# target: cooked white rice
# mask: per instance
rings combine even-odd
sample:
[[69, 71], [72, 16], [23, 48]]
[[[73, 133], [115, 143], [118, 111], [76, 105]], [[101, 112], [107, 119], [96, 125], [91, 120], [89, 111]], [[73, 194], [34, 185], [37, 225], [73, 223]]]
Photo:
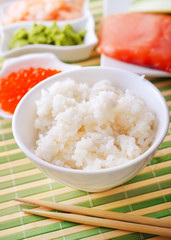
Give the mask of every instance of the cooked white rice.
[[107, 80], [97, 82], [93, 87], [89, 87], [86, 83], [77, 83], [71, 79], [66, 79], [65, 81], [57, 82], [51, 86], [48, 90], [42, 90], [40, 99], [36, 101], [37, 115], [35, 122], [35, 127], [38, 131], [38, 138], [36, 145], [35, 153], [44, 160], [56, 165], [68, 168], [92, 170], [97, 169], [102, 169], [120, 165], [136, 158], [148, 149], [154, 138], [154, 128], [155, 114], [146, 106], [144, 102], [128, 90], [124, 91], [117, 89]]

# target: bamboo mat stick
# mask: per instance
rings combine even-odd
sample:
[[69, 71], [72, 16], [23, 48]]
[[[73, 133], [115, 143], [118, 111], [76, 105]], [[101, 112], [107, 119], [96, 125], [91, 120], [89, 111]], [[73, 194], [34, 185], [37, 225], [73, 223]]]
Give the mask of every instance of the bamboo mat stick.
[[167, 220], [163, 219], [157, 219], [153, 218], [130, 214], [129, 212], [128, 214], [122, 213], [114, 212], [96, 209], [83, 207], [71, 205], [64, 204], [51, 202], [44, 201], [38, 200], [29, 199], [15, 198], [16, 201], [32, 204], [37, 206], [41, 206], [46, 207], [50, 209], [53, 209], [65, 212], [68, 212], [78, 214], [87, 215], [109, 219], [119, 220], [124, 221], [138, 223], [148, 225], [163, 227], [171, 227], [171, 222]]
[[68, 213], [55, 213], [46, 211], [38, 210], [32, 210], [22, 209], [25, 213], [37, 215], [47, 217], [64, 221], [68, 221], [77, 223], [81, 224], [90, 225], [94, 226], [111, 228], [129, 231], [134, 232], [146, 233], [151, 234], [163, 236], [171, 237], [171, 229], [153, 226], [140, 224], [126, 222], [114, 220], [105, 219], [81, 215]]

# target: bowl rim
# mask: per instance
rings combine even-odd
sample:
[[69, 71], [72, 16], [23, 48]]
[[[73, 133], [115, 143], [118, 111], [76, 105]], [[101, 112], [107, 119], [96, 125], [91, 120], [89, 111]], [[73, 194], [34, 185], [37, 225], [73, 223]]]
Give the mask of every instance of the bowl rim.
[[[109, 173], [125, 169], [141, 161], [157, 150], [159, 146], [162, 142], [168, 130], [169, 126], [169, 110], [166, 102], [162, 94], [161, 93], [155, 85], [154, 85], [149, 81], [143, 77], [138, 75], [138, 74], [125, 70], [117, 68], [106, 67], [98, 66], [89, 66], [91, 67], [86, 67], [79, 69], [78, 69], [60, 73], [60, 77], [67, 75], [68, 77], [69, 72], [77, 72], [86, 69], [91, 71], [91, 69], [99, 69], [105, 70], [103, 69], [121, 72], [124, 72], [138, 78], [139, 80], [143, 80], [145, 83], [149, 85], [158, 96], [162, 102], [164, 107], [165, 107], [166, 121], [164, 127], [163, 125], [163, 130], [162, 134], [160, 134], [159, 138], [155, 140], [149, 148], [142, 154], [136, 158], [129, 161], [121, 165], [107, 168], [103, 169], [90, 170], [65, 168], [60, 166], [55, 165], [44, 160], [40, 158], [23, 144], [20, 140], [16, 131], [17, 117], [18, 113], [20, 110], [20, 106], [32, 93], [32, 92], [37, 90], [38, 87], [39, 91], [40, 91], [42, 86], [45, 82], [41, 82], [34, 87], [22, 98], [15, 111], [14, 114], [12, 121], [12, 129], [14, 137], [15, 138], [18, 145], [21, 149], [32, 161], [37, 163], [42, 166], [52, 170], [55, 170], [63, 172], [70, 173], [74, 174], [74, 173], [86, 175], [90, 175], [104, 173]], [[59, 74], [55, 76], [49, 77], [46, 81], [46, 83], [51, 81], [55, 77], [59, 78]]]

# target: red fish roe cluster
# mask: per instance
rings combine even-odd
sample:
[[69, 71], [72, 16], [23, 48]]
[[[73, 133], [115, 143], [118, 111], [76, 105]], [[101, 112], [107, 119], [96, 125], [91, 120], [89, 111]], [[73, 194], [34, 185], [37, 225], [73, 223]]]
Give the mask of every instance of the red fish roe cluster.
[[31, 67], [28, 69], [21, 69], [17, 72], [13, 72], [6, 77], [0, 79], [0, 103], [1, 109], [12, 114], [13, 114], [15, 109], [17, 105], [21, 99], [30, 89], [43, 80], [51, 76], [60, 72], [62, 72], [55, 69], [54, 70], [41, 68], [35, 68]]

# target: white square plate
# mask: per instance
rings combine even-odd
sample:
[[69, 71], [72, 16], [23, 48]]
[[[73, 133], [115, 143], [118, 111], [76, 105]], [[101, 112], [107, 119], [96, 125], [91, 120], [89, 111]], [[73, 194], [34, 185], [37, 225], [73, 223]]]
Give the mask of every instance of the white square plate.
[[[171, 74], [167, 72], [153, 69], [139, 66], [137, 65], [127, 63], [114, 59], [111, 58], [104, 55], [101, 55], [101, 63], [100, 61], [101, 66], [115, 67], [131, 71], [136, 73], [139, 74], [145, 75], [151, 77], [167, 77], [171, 76]], [[109, 15], [116, 13], [125, 13], [129, 11], [129, 8], [130, 4], [135, 0], [123, 0], [125, 1], [117, 0], [104, 0], [104, 16]]]

